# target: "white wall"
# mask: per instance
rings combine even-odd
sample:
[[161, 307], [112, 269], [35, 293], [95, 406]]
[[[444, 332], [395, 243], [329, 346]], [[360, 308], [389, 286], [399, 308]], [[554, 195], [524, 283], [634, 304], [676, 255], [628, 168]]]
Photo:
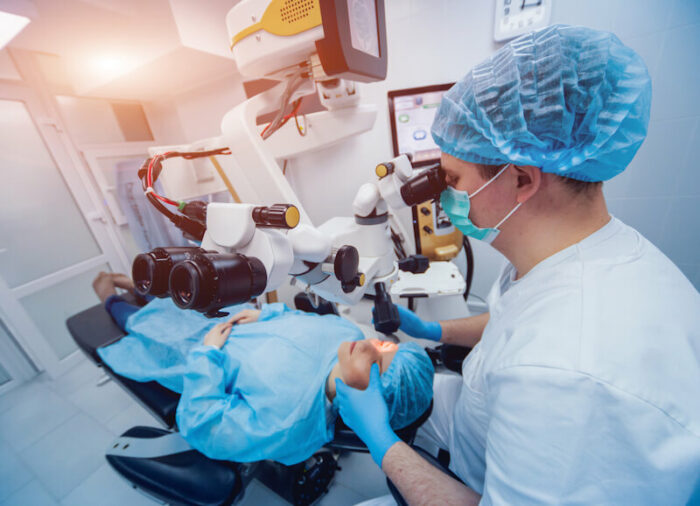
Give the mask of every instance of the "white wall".
[[188, 143], [202, 139], [221, 135], [220, 122], [226, 112], [246, 99], [240, 78], [236, 79], [232, 74], [203, 86], [186, 92], [170, 100], [150, 103], [146, 108], [150, 125], [156, 138], [167, 144], [182, 143]]
[[700, 49], [700, 2], [696, 0], [566, 0], [555, 0], [553, 22], [585, 24], [592, 27], [612, 31], [643, 57], [650, 71], [653, 91], [651, 118], [647, 139], [626, 171], [604, 185], [610, 212], [641, 232], [677, 264], [696, 287], [700, 290], [700, 170], [694, 156], [694, 149], [700, 142], [700, 67], [697, 62]]
[[[622, 40], [640, 53], [651, 69], [654, 91], [652, 118], [648, 139], [627, 171], [604, 187], [612, 213], [639, 230], [675, 261], [696, 286], [700, 286], [700, 171], [693, 163], [692, 148], [700, 139], [700, 70], [696, 63], [700, 45], [700, 2], [693, 0], [554, 0], [552, 23], [584, 24], [590, 27], [615, 31]], [[344, 144], [291, 161], [287, 171], [288, 178], [314, 223], [319, 224], [332, 216], [349, 215], [351, 202], [357, 188], [372, 177], [376, 163], [392, 156], [386, 97], [387, 90], [455, 81], [499, 47], [493, 40], [494, 2], [485, 0], [386, 0], [389, 55], [389, 71], [385, 82], [361, 85], [363, 100], [379, 105], [379, 115], [374, 129]], [[226, 79], [179, 97], [172, 105], [180, 124], [171, 126], [172, 136], [183, 135], [189, 141], [218, 134], [219, 121], [225, 112], [243, 98], [242, 86]], [[484, 296], [502, 258], [489, 247], [474, 241], [476, 251], [474, 293]], [[161, 121], [162, 133], [166, 132], [169, 121]], [[402, 215], [407, 225], [410, 216]]]

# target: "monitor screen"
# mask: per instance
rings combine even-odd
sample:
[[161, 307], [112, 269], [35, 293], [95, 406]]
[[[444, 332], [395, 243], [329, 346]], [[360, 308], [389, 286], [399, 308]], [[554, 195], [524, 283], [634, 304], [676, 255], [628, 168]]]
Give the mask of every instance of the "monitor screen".
[[377, 23], [376, 4], [376, 0], [348, 0], [348, 8], [351, 42], [353, 48], [371, 55], [376, 58], [380, 57], [379, 50], [379, 33]]
[[405, 154], [409, 156], [414, 167], [432, 164], [440, 160], [440, 151], [430, 135], [430, 128], [443, 95], [454, 83], [390, 91], [388, 94], [390, 118], [394, 156]]

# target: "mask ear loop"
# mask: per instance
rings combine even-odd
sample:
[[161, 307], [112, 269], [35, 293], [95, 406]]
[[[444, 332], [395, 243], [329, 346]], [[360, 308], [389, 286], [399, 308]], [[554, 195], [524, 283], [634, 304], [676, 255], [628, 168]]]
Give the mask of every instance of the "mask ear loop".
[[497, 229], [513, 214], [518, 210], [523, 203], [519, 203], [494, 227], [493, 228]]
[[473, 194], [467, 196], [470, 198], [474, 197], [493, 182], [494, 181], [511, 165], [513, 165], [511, 163], [507, 163], [500, 169], [498, 173], [481, 187], [474, 192]]

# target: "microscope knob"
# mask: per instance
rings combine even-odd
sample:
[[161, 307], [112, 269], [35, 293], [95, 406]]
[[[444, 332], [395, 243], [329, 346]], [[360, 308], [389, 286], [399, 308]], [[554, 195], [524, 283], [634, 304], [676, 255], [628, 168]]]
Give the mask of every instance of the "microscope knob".
[[291, 229], [296, 227], [300, 221], [300, 212], [296, 206], [289, 204], [275, 204], [269, 207], [261, 206], [253, 208], [252, 215], [253, 220], [258, 227], [265, 227], [285, 229]]
[[341, 287], [344, 293], [350, 293], [357, 287], [364, 286], [366, 278], [364, 273], [360, 273], [354, 277], [354, 278], [347, 282], [341, 282]]
[[340, 247], [336, 253], [334, 261], [334, 272], [337, 279], [344, 283], [349, 283], [357, 276], [359, 264], [359, 254], [355, 246], [345, 245]]
[[395, 168], [393, 162], [387, 162], [385, 163], [381, 163], [376, 166], [375, 171], [376, 175], [381, 179], [394, 172]]

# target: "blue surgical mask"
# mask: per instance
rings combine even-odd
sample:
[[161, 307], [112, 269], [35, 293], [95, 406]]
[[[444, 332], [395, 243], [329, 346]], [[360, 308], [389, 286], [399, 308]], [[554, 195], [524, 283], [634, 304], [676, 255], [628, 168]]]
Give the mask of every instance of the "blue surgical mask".
[[474, 197], [495, 180], [511, 165], [507, 163], [497, 174], [478, 189], [470, 195], [465, 191], [456, 190], [449, 186], [441, 193], [440, 201], [443, 208], [453, 225], [465, 235], [491, 244], [500, 232], [499, 228], [523, 203], [518, 203], [495, 227], [489, 228], [480, 228], [473, 224], [469, 218], [470, 206], [470, 199]]

